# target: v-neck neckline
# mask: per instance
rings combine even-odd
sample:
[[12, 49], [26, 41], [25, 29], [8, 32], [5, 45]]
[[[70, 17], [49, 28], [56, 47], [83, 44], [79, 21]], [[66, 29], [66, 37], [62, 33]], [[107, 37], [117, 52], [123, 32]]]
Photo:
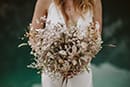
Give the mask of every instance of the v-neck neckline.
[[[66, 26], [68, 26], [65, 21], [65, 19], [60, 9], [61, 8], [58, 8], [55, 4], [54, 2], [54, 4], [56, 9], [61, 19], [65, 25], [66, 28], [69, 28]], [[76, 23], [75, 24], [77, 28], [79, 24], [80, 19], [81, 21], [81, 16], [79, 16]]]
[[[63, 24], [64, 23], [66, 28], [68, 28], [69, 25], [66, 24], [65, 19], [60, 9], [58, 10], [60, 14], [59, 14], [61, 18], [63, 20]], [[79, 24], [79, 22], [81, 18], [81, 16], [79, 16], [77, 20], [74, 24], [75, 27], [76, 25], [76, 28]]]

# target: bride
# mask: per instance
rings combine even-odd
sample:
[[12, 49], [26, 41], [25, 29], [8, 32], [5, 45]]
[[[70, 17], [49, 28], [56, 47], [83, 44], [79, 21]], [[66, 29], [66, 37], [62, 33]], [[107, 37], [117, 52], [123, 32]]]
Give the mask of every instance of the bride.
[[[83, 29], [85, 29], [92, 20], [93, 18], [97, 21], [98, 25], [97, 28], [101, 33], [102, 25], [102, 15], [101, 0], [37, 0], [33, 17], [32, 22], [32, 24], [33, 28], [38, 29], [48, 26], [46, 25], [46, 21], [52, 20], [50, 21], [56, 24], [57, 23], [63, 23], [68, 27], [72, 25], [80, 26], [82, 33], [84, 33]], [[51, 79], [47, 74], [43, 73], [41, 74], [42, 86], [42, 87], [93, 87], [92, 76], [91, 64], [91, 60], [90, 59], [88, 66], [89, 64], [89, 73], [86, 71], [68, 80], [68, 81], [67, 85], [63, 85], [61, 86], [61, 80], [57, 80], [53, 81]], [[46, 20], [42, 20], [39, 18], [43, 17], [44, 16], [48, 19]]]

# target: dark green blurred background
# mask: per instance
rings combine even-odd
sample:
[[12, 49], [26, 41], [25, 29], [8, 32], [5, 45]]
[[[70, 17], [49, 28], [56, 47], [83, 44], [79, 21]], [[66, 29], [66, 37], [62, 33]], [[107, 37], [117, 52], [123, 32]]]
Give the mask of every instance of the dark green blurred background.
[[[30, 55], [30, 47], [26, 46], [20, 48], [16, 47], [21, 43], [27, 41], [25, 40], [21, 41], [23, 40], [20, 39], [27, 28], [27, 27], [31, 20], [33, 14], [34, 6], [36, 1], [34, 0], [0, 0], [0, 53], [0, 87], [40, 87], [40, 75], [36, 74], [36, 70], [29, 69], [25, 67], [31, 63], [33, 56]], [[130, 23], [130, 15], [129, 11], [130, 6], [129, 4], [129, 0], [104, 0], [102, 1], [103, 9], [103, 32], [102, 34], [104, 42], [103, 48], [99, 54], [97, 56], [92, 62], [93, 75], [94, 87], [130, 87], [130, 62], [129, 64], [130, 58]], [[116, 44], [116, 47], [111, 47], [105, 46], [108, 44]]]

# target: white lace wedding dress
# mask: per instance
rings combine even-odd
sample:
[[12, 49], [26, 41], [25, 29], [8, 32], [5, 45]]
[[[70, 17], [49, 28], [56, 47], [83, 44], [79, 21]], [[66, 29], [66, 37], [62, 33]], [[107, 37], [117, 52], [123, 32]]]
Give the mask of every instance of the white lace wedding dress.
[[[42, 72], [41, 77], [42, 87], [93, 87], [92, 76], [91, 63], [89, 63], [89, 68], [90, 72], [88, 72], [86, 71], [68, 80], [68, 81], [67, 85], [62, 84], [64, 85], [63, 86], [61, 85], [62, 81], [62, 77], [61, 80], [56, 80], [52, 81], [51, 79], [47, 74], [43, 73]], [[48, 15], [47, 20], [51, 20], [51, 23], [56, 23], [54, 24], [58, 23], [62, 23], [66, 24], [65, 23], [63, 16], [61, 12], [56, 6], [54, 2], [52, 2], [49, 7], [48, 11]], [[81, 29], [81, 34], [85, 35], [84, 29], [90, 24], [88, 23], [92, 21], [92, 17], [93, 15], [91, 11], [88, 11], [85, 15], [85, 20], [80, 17], [77, 22], [77, 27], [81, 27], [78, 29]]]

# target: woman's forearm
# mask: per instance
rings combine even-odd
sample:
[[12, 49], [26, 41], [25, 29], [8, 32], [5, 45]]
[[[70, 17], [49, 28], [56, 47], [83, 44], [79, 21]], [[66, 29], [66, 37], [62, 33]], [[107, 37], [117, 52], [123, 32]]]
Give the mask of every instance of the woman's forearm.
[[42, 18], [40, 17], [47, 16], [46, 14], [47, 14], [48, 7], [51, 0], [37, 0], [34, 11], [32, 20], [31, 25], [34, 29], [39, 29], [43, 27], [44, 25], [44, 21], [39, 19]]
[[98, 20], [100, 32], [102, 32], [102, 5], [101, 0], [95, 0], [95, 2], [94, 11], [95, 9], [94, 14], [95, 17], [94, 17], [97, 22]]

